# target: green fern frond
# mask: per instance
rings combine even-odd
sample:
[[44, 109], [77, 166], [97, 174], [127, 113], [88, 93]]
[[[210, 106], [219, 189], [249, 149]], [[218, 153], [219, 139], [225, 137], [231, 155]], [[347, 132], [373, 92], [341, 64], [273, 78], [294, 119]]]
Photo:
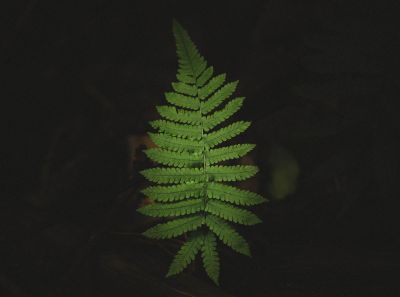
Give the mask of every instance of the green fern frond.
[[204, 181], [204, 175], [203, 171], [199, 168], [152, 168], [146, 169], [139, 172], [146, 178], [150, 181], [162, 184], [174, 183], [191, 182], [199, 182]]
[[238, 135], [242, 133], [249, 128], [249, 127], [251, 123], [247, 121], [239, 121], [233, 123], [226, 127], [220, 129], [207, 135], [205, 141], [209, 148], [211, 148]]
[[167, 101], [172, 104], [177, 106], [190, 109], [195, 110], [199, 109], [200, 104], [199, 100], [196, 99], [192, 97], [177, 93], [173, 92], [168, 92], [164, 94]]
[[210, 66], [203, 72], [197, 80], [196, 82], [196, 86], [199, 88], [204, 86], [205, 83], [209, 81], [209, 80], [212, 76], [214, 72], [213, 66]]
[[195, 125], [197, 126], [194, 126], [186, 124], [180, 124], [164, 120], [154, 120], [156, 121], [151, 121], [150, 124], [153, 128], [157, 129], [161, 132], [162, 132], [175, 136], [183, 137], [188, 138], [200, 139], [202, 135], [202, 130], [201, 126]]
[[207, 170], [207, 175], [209, 178], [209, 180], [216, 181], [239, 181], [247, 179], [254, 175], [258, 172], [258, 168], [256, 166], [248, 165], [223, 166], [217, 166], [209, 166]]
[[219, 124], [231, 117], [234, 114], [240, 109], [243, 103], [244, 99], [244, 97], [240, 97], [232, 100], [228, 103], [225, 106], [222, 110], [216, 112], [209, 116], [207, 116], [204, 125], [204, 130], [207, 131], [211, 130]]
[[159, 203], [147, 205], [138, 209], [139, 212], [145, 215], [155, 217], [160, 217], [179, 216], [191, 214], [198, 212], [202, 209], [203, 203], [203, 199], [192, 199], [178, 202], [168, 203]]
[[175, 38], [176, 42], [178, 59], [179, 65], [179, 71], [184, 74], [196, 78], [202, 73], [207, 66], [205, 59], [201, 56], [197, 49], [195, 45], [192, 41], [186, 30], [175, 20], [173, 23], [173, 31]]
[[206, 224], [217, 236], [220, 240], [237, 252], [245, 255], [250, 257], [251, 255], [250, 248], [247, 242], [240, 234], [236, 232], [234, 228], [233, 228], [223, 220], [213, 215], [208, 215], [206, 218]]
[[223, 202], [214, 200], [209, 200], [206, 206], [206, 211], [214, 215], [226, 220], [236, 223], [246, 225], [254, 225], [262, 222], [256, 215], [255, 215], [249, 211], [244, 209], [239, 208]]
[[142, 191], [145, 195], [154, 200], [161, 202], [167, 202], [178, 201], [183, 200], [189, 198], [196, 198], [204, 196], [204, 183], [185, 183], [177, 185], [169, 186], [154, 186], [148, 187]]
[[191, 76], [187, 75], [183, 73], [178, 72], [176, 76], [176, 77], [178, 80], [180, 82], [188, 84], [193, 84], [197, 81]]
[[212, 199], [216, 199], [228, 202], [239, 205], [243, 205], [247, 206], [260, 204], [268, 201], [267, 199], [255, 193], [248, 191], [239, 189], [235, 187], [226, 185], [225, 184], [212, 182], [208, 184], [207, 189], [207, 197]]
[[222, 86], [225, 81], [226, 78], [226, 74], [220, 74], [211, 79], [205, 86], [201, 87], [198, 91], [198, 95], [199, 99], [203, 100], [209, 96], [219, 88]]
[[215, 93], [206, 101], [200, 103], [201, 107], [202, 114], [206, 114], [210, 112], [220, 105], [221, 103], [231, 96], [236, 89], [237, 85], [238, 85], [238, 81], [236, 81], [227, 84], [220, 89]]
[[204, 242], [202, 248], [202, 252], [203, 264], [206, 271], [209, 277], [218, 285], [219, 283], [219, 258], [218, 254], [216, 250], [216, 244], [217, 246], [216, 238], [214, 234], [208, 231], [204, 238]]
[[182, 245], [180, 249], [174, 258], [174, 259], [169, 268], [169, 270], [166, 276], [169, 277], [177, 274], [181, 272], [194, 260], [196, 256], [200, 251], [203, 245], [204, 239], [203, 235], [197, 232], [189, 237], [186, 242]]
[[143, 234], [148, 237], [155, 239], [167, 239], [176, 237], [186, 233], [190, 231], [193, 231], [199, 228], [204, 222], [204, 218], [200, 216], [195, 215], [189, 217], [176, 219], [168, 222], [159, 224], [147, 230]]
[[154, 161], [161, 164], [169, 166], [184, 167], [192, 167], [196, 165], [200, 165], [202, 162], [202, 155], [198, 153], [180, 152], [171, 151], [159, 148], [152, 148], [144, 151], [147, 156]]
[[201, 151], [203, 149], [203, 145], [201, 142], [189, 139], [184, 139], [177, 137], [172, 136], [164, 133], [148, 133], [152, 141], [158, 146], [162, 148], [169, 149], [173, 151], [178, 151], [183, 152], [181, 151], [197, 152]]
[[239, 144], [237, 145], [233, 145], [210, 150], [207, 155], [209, 165], [210, 164], [215, 164], [220, 162], [229, 160], [233, 159], [237, 159], [245, 155], [252, 150], [255, 146], [254, 144]]
[[184, 110], [182, 109], [178, 109], [173, 106], [156, 106], [157, 110], [161, 116], [169, 120], [171, 120], [176, 122], [192, 124], [198, 125], [201, 124], [201, 117], [198, 112]]
[[195, 86], [191, 85], [181, 82], [174, 82], [176, 83], [172, 83], [172, 88], [173, 88], [175, 92], [180, 93], [186, 95], [192, 96], [193, 97], [197, 95], [197, 89]]
[[259, 169], [252, 165], [215, 165], [221, 162], [238, 159], [245, 155], [254, 148], [254, 144], [238, 144], [215, 148], [243, 132], [251, 126], [249, 121], [237, 121], [223, 127], [215, 129], [238, 112], [243, 104], [244, 97], [229, 99], [236, 90], [238, 82], [226, 82], [226, 74], [214, 75], [214, 68], [208, 65], [187, 33], [180, 24], [174, 21], [173, 28], [177, 48], [178, 64], [177, 82], [172, 83], [172, 91], [164, 93], [167, 105], [157, 106], [157, 110], [162, 119], [153, 121], [149, 124], [157, 131], [148, 134], [157, 147], [145, 150], [146, 155], [155, 162], [164, 166], [142, 170], [141, 174], [150, 181], [161, 185], [147, 187], [142, 192], [155, 202], [138, 209], [141, 214], [156, 217], [167, 217], [171, 220], [157, 225], [142, 233], [148, 237], [158, 239], [174, 238], [183, 235], [188, 235], [186, 240], [177, 253], [170, 266], [167, 276], [171, 276], [182, 272], [195, 258], [201, 250], [204, 267], [209, 277], [218, 285], [220, 267], [217, 249], [217, 238], [238, 253], [250, 256], [250, 249], [248, 243], [234, 228], [233, 224], [252, 225], [262, 222], [254, 213], [237, 206], [249, 206], [264, 203], [266, 199], [255, 193], [229, 186], [223, 183], [245, 180], [255, 175]]

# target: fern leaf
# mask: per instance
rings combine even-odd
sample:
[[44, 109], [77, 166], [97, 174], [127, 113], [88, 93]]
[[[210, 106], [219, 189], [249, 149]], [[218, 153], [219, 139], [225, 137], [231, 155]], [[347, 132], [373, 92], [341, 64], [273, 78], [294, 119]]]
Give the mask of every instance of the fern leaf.
[[170, 221], [166, 223], [162, 223], [155, 226], [145, 231], [143, 234], [147, 237], [155, 239], [167, 239], [176, 237], [188, 232], [193, 231], [199, 228], [204, 222], [204, 218], [200, 216], [190, 216], [192, 217], [181, 218]]
[[203, 126], [205, 131], [208, 131], [212, 129], [221, 123], [229, 118], [238, 111], [241, 107], [243, 103], [244, 99], [244, 97], [240, 97], [232, 100], [227, 104], [225, 106], [222, 110], [218, 111], [211, 115], [207, 116], [205, 122]]
[[202, 87], [212, 76], [214, 72], [214, 70], [212, 66], [211, 66], [207, 68], [198, 78], [196, 82], [197, 87]]
[[192, 96], [193, 97], [197, 95], [197, 89], [195, 86], [181, 82], [174, 82], [176, 83], [172, 83], [172, 88], [173, 88], [175, 92], [180, 93], [186, 95]]
[[246, 225], [254, 225], [262, 222], [256, 215], [255, 215], [249, 211], [231, 205], [226, 203], [214, 200], [209, 200], [206, 206], [206, 211], [223, 219], [236, 223]]
[[160, 217], [179, 216], [191, 214], [198, 212], [202, 209], [203, 203], [203, 199], [193, 199], [191, 200], [187, 200], [178, 202], [168, 203], [160, 203], [150, 204], [140, 208], [138, 210], [141, 214], [154, 217]]
[[204, 237], [204, 243], [202, 247], [202, 252], [203, 264], [206, 271], [209, 277], [218, 285], [219, 283], [219, 268], [220, 270], [219, 258], [216, 249], [217, 242], [214, 234], [210, 232], [208, 232]]
[[180, 82], [188, 84], [194, 84], [196, 81], [193, 77], [182, 73], [178, 73], [176, 76], [176, 77], [178, 80]]
[[178, 109], [173, 106], [169, 106], [166, 105], [162, 106], [156, 106], [157, 110], [161, 116], [169, 120], [171, 120], [177, 122], [193, 124], [200, 124], [201, 122], [201, 117], [200, 117], [198, 112], [185, 110], [181, 109]]
[[174, 258], [169, 268], [169, 270], [166, 276], [169, 277], [177, 274], [183, 271], [195, 258], [201, 249], [204, 239], [202, 235], [197, 232], [189, 237], [187, 241], [183, 244], [178, 252]]
[[198, 90], [198, 97], [202, 100], [206, 98], [212, 94], [215, 91], [222, 86], [225, 81], [226, 77], [226, 74], [220, 74], [211, 79], [206, 85]]
[[228, 224], [224, 221], [213, 215], [207, 215], [206, 220], [206, 224], [217, 236], [220, 240], [237, 252], [250, 257], [251, 255], [250, 248], [246, 240], [238, 233]]
[[202, 136], [202, 130], [200, 126], [194, 126], [186, 124], [180, 124], [164, 120], [154, 120], [156, 121], [151, 121], [150, 124], [153, 128], [158, 129], [159, 131], [167, 133], [174, 136], [184, 137], [189, 138], [200, 139]]
[[163, 95], [165, 95], [166, 100], [170, 103], [179, 107], [187, 108], [188, 109], [195, 110], [199, 109], [200, 105], [199, 101], [195, 98], [177, 93], [173, 92], [167, 92]]
[[140, 171], [143, 176], [150, 181], [162, 184], [171, 183], [194, 182], [200, 182], [204, 181], [204, 174], [202, 169], [196, 168], [151, 168]]
[[[215, 165], [221, 162], [241, 158], [255, 147], [251, 144], [239, 144], [216, 147], [242, 133], [251, 125], [248, 121], [237, 121], [218, 129], [214, 129], [234, 115], [243, 106], [244, 96], [228, 100], [236, 90], [239, 81], [226, 83], [226, 73], [214, 76], [214, 68], [208, 65], [186, 31], [180, 24], [174, 21], [173, 26], [178, 64], [177, 82], [172, 82], [172, 91], [164, 93], [168, 105], [156, 106], [161, 119], [150, 122], [151, 126], [156, 129], [157, 133], [148, 133], [151, 139], [157, 147], [144, 150], [147, 157], [160, 165], [156, 167], [143, 170], [139, 172], [150, 181], [160, 185], [148, 187], [141, 192], [156, 202], [137, 209], [140, 213], [154, 217], [169, 218], [168, 222], [160, 223], [144, 232], [145, 236], [156, 239], [166, 239], [188, 234], [186, 241], [181, 247], [171, 263], [167, 276], [171, 276], [182, 272], [195, 258], [201, 250], [204, 267], [209, 277], [217, 284], [219, 280], [219, 258], [217, 252], [217, 238], [237, 252], [250, 256], [250, 248], [245, 239], [231, 226], [230, 222], [246, 225], [253, 225], [262, 221], [254, 214], [237, 206], [251, 206], [267, 201], [258, 194], [227, 185], [224, 182], [240, 181], [251, 177], [258, 172], [257, 166], [245, 165]], [[198, 230], [205, 223], [205, 229]]]
[[176, 20], [173, 24], [173, 30], [176, 41], [178, 58], [179, 62], [179, 66], [180, 70], [188, 73], [196, 78], [202, 73], [207, 66], [207, 64], [204, 59], [199, 53], [195, 45], [186, 31]]
[[208, 164], [213, 164], [228, 160], [235, 159], [239, 158], [245, 155], [252, 150], [255, 146], [254, 144], [240, 144], [236, 145], [233, 145], [210, 150], [207, 155], [208, 160]]
[[146, 195], [150, 198], [162, 202], [170, 202], [183, 200], [187, 198], [192, 198], [190, 197], [196, 198], [204, 196], [204, 183], [185, 183], [177, 185], [169, 186], [154, 186], [148, 187], [141, 192]]
[[181, 151], [179, 152], [186, 151], [192, 152], [201, 151], [203, 148], [203, 144], [200, 142], [195, 140], [185, 139], [168, 135], [163, 133], [148, 133], [152, 141], [158, 146], [162, 148], [169, 149], [175, 151]]
[[261, 196], [255, 193], [248, 191], [239, 189], [235, 187], [226, 185], [219, 183], [215, 183], [213, 182], [208, 184], [207, 189], [207, 197], [210, 198], [228, 202], [239, 205], [243, 205], [247, 206], [260, 204], [266, 202], [267, 200]]
[[220, 105], [223, 101], [230, 97], [236, 89], [238, 82], [239, 81], [235, 81], [227, 84], [220, 89], [215, 93], [206, 101], [200, 103], [201, 107], [202, 114], [206, 114], [210, 112]]
[[226, 127], [220, 129], [207, 135], [206, 137], [206, 141], [207, 145], [211, 148], [238, 135], [245, 131], [250, 126], [250, 122], [244, 121], [239, 121], [233, 123]]
[[163, 149], [159, 148], [152, 148], [144, 151], [147, 156], [155, 162], [169, 166], [184, 167], [192, 167], [196, 165], [200, 165], [202, 161], [202, 156], [198, 153], [180, 152], [176, 152]]
[[258, 172], [258, 167], [251, 165], [237, 165], [233, 166], [212, 166], [208, 167], [207, 171], [207, 175], [209, 176], [211, 180], [216, 181], [237, 181], [244, 180], [254, 175]]
[[[179, 68], [178, 71], [179, 74], [195, 78], [204, 71], [204, 70], [207, 66], [207, 65], [203, 57], [199, 56], [195, 58], [197, 59], [195, 60], [187, 61], [187, 59], [185, 58], [178, 59]], [[184, 55], [183, 52], [185, 51], [177, 51], [178, 56], [180, 55]]]

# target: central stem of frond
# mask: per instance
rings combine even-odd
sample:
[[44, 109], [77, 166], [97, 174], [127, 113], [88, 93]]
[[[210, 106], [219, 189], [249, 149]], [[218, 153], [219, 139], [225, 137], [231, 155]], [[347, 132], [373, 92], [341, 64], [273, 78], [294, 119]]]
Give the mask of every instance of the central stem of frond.
[[207, 172], [207, 168], [206, 151], [207, 151], [205, 139], [204, 122], [204, 118], [202, 115], [202, 106], [201, 101], [198, 95], [198, 86], [196, 81], [196, 98], [199, 102], [199, 114], [201, 121], [200, 120], [201, 130], [202, 154], [202, 158], [203, 162], [202, 166], [203, 176], [203, 198], [202, 196], [203, 202], [203, 214], [205, 218], [206, 216], [206, 212], [205, 210], [207, 202], [207, 185], [208, 181]]

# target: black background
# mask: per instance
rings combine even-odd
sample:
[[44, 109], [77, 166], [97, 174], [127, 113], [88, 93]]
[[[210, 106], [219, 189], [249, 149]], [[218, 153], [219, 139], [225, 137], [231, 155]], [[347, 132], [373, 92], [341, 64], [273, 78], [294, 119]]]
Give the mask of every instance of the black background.
[[[88, 1], [13, 0], [1, 2], [1, 95], [4, 127], [0, 209], [0, 296], [95, 296], [99, 297], [146, 296], [268, 296], [381, 297], [400, 296], [398, 282], [400, 229], [398, 183], [399, 147], [397, 143], [399, 124], [398, 114], [400, 33], [397, 24], [399, 5], [394, 1], [307, 1], [281, 0], [228, 2], [222, 1]], [[157, 117], [154, 106], [163, 102], [163, 92], [169, 91], [177, 68], [171, 18], [179, 20], [217, 73], [227, 72], [229, 80], [241, 80], [237, 93], [247, 98], [238, 118], [251, 120], [253, 124], [247, 134], [239, 139], [257, 143], [257, 150], [250, 156], [262, 171], [248, 186], [268, 197], [268, 183], [273, 175], [272, 148], [285, 148], [298, 163], [300, 170], [296, 192], [255, 209], [264, 224], [241, 230], [251, 244], [254, 256], [249, 260], [221, 246], [221, 285], [218, 289], [205, 276], [200, 262], [196, 262], [182, 276], [169, 280], [162, 278], [177, 247], [175, 242], [155, 242], [144, 239], [140, 233], [153, 223], [134, 211], [144, 198], [137, 193], [146, 184], [137, 172], [150, 165], [138, 149], [132, 164], [132, 141], [149, 130], [148, 121]]]

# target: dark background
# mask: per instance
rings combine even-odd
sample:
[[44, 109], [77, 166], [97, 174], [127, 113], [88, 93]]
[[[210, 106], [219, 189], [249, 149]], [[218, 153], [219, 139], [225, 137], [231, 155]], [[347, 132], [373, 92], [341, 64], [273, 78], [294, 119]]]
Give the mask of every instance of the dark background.
[[[397, 25], [399, 3], [395, 1], [311, 1], [282, 0], [227, 2], [219, 1], [78, 1], [15, 0], [1, 2], [1, 95], [4, 127], [0, 209], [0, 296], [80, 297], [167, 296], [320, 297], [400, 297], [398, 281], [400, 230], [398, 183], [399, 153], [399, 119], [398, 115], [400, 31]], [[138, 192], [145, 184], [137, 171], [149, 165], [140, 150], [148, 120], [156, 118], [155, 105], [163, 102], [163, 92], [170, 90], [177, 68], [172, 28], [172, 17], [177, 18], [189, 32], [202, 53], [218, 73], [227, 72], [229, 80], [241, 80], [237, 93], [248, 98], [237, 118], [252, 120], [252, 128], [240, 139], [257, 143], [257, 149], [247, 160], [258, 164], [262, 172], [246, 186], [270, 198], [271, 202], [255, 209], [265, 223], [241, 230], [252, 246], [253, 258], [249, 259], [233, 253], [221, 245], [221, 287], [217, 288], [208, 280], [198, 261], [177, 279], [162, 278], [178, 245], [173, 241], [149, 241], [139, 234], [153, 223], [134, 211], [144, 200]], [[297, 163], [300, 171], [295, 192], [274, 199], [269, 186], [277, 170]]]

